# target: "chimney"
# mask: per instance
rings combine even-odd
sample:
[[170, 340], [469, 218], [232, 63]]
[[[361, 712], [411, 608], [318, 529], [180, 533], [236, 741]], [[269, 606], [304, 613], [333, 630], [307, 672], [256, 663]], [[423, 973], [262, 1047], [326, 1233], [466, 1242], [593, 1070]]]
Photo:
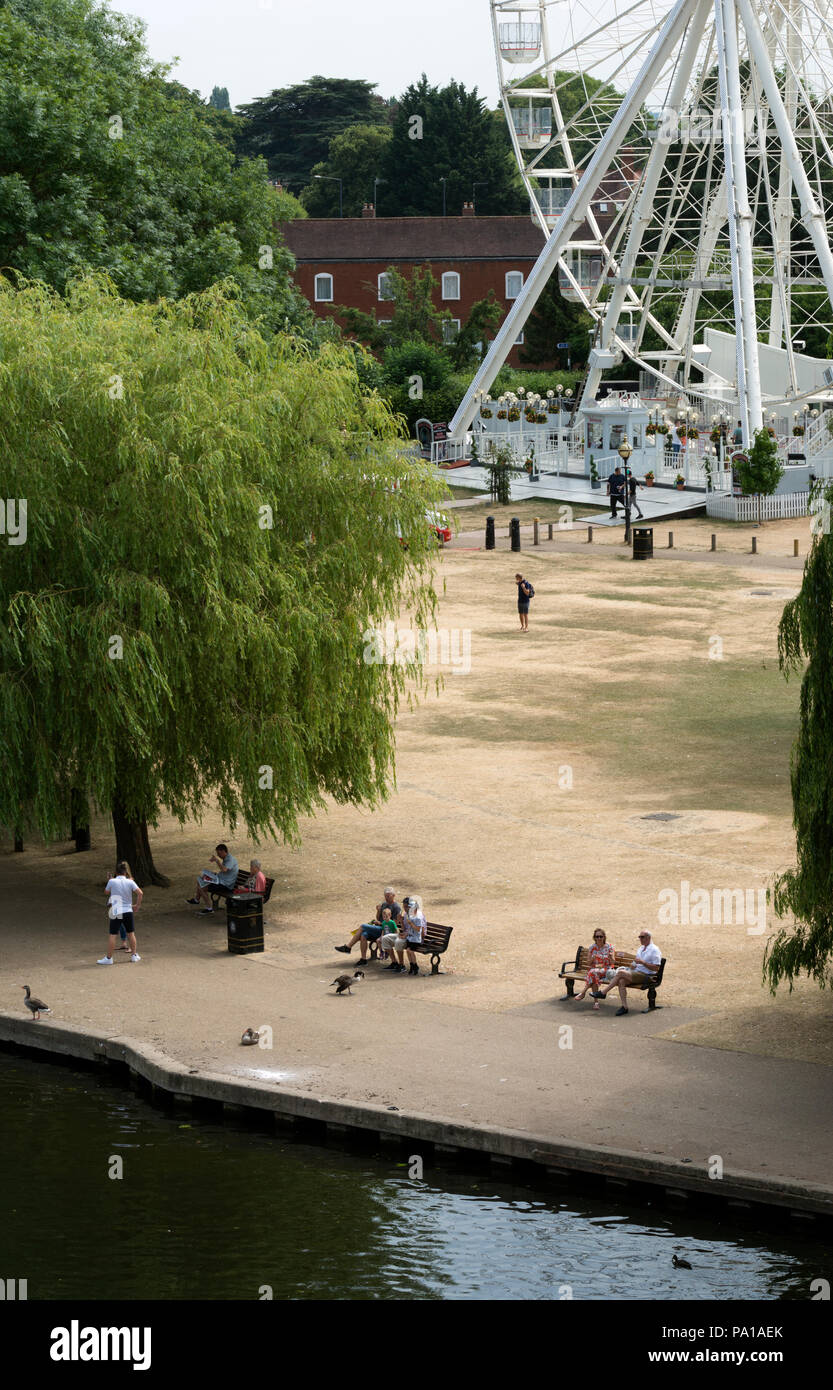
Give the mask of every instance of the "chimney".
[[475, 217], [475, 207], [473, 202], [464, 202], [462, 208], [462, 217]]
[[362, 209], [361, 215], [363, 219], [374, 219], [376, 215], [375, 205], [372, 203], [364, 203]]

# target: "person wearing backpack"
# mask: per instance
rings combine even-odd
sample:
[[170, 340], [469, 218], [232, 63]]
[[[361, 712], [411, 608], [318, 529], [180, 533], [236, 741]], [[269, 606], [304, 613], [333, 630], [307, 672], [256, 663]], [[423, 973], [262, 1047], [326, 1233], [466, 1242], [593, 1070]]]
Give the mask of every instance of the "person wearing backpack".
[[518, 610], [521, 632], [528, 631], [528, 620], [530, 600], [534, 597], [535, 591], [533, 585], [523, 577], [520, 573], [516, 573], [515, 580], [518, 590]]

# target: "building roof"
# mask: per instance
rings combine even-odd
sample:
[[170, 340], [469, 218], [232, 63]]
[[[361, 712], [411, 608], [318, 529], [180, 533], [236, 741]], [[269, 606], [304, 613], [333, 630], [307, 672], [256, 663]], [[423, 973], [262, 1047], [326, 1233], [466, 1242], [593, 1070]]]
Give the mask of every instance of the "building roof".
[[299, 264], [314, 262], [376, 261], [390, 263], [398, 260], [411, 263], [429, 260], [536, 260], [545, 242], [544, 233], [526, 216], [476, 217], [453, 217], [346, 218], [342, 219], [299, 219], [283, 224], [281, 229], [287, 244]]

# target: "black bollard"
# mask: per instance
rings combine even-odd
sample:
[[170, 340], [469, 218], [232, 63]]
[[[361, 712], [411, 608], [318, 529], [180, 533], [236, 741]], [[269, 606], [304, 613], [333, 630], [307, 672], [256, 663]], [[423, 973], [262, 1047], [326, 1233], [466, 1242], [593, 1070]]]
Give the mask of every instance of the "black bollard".
[[519, 552], [521, 549], [520, 520], [516, 517], [510, 519], [510, 526], [511, 550]]
[[495, 521], [493, 516], [486, 517], [486, 525], [485, 550], [495, 550]]

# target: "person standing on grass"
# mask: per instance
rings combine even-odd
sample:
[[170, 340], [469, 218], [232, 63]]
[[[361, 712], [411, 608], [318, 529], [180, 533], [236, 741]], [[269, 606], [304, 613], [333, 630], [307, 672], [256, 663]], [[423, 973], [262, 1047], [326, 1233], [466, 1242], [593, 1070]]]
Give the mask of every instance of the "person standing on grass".
[[625, 479], [619, 466], [616, 466], [613, 474], [609, 477], [607, 487], [607, 492], [610, 498], [611, 512], [611, 516], [613, 520], [617, 520], [617, 503], [624, 500]]
[[520, 623], [520, 630], [524, 632], [528, 631], [528, 623], [530, 599], [534, 596], [534, 588], [520, 573], [516, 573], [515, 580], [518, 590], [518, 611]]
[[[138, 953], [134, 924], [134, 911], [138, 910], [143, 898], [143, 893], [132, 877], [129, 864], [125, 861], [118, 861], [115, 876], [109, 879], [104, 890], [109, 897], [111, 910], [120, 909], [119, 915], [110, 919], [109, 947], [105, 956], [96, 962], [103, 965], [112, 965], [114, 946], [118, 936], [120, 925], [124, 927], [131, 950], [131, 963], [138, 963], [141, 958]], [[137, 898], [134, 909], [133, 898], [134, 893]]]

